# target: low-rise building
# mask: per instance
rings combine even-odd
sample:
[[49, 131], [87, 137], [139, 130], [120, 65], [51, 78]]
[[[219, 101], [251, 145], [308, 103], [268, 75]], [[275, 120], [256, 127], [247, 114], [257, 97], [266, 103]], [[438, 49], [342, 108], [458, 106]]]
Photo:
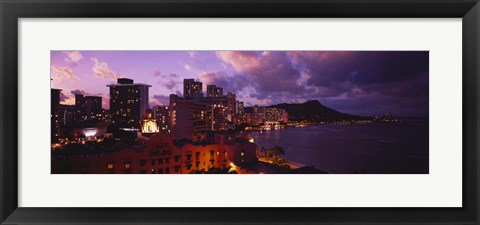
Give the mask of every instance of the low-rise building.
[[243, 136], [225, 133], [208, 133], [208, 140], [200, 143], [184, 142], [175, 142], [171, 135], [159, 133], [152, 136], [144, 145], [130, 146], [126, 146], [120, 142], [107, 149], [85, 150], [80, 151], [64, 152], [60, 150], [52, 152], [52, 162], [51, 166], [53, 174], [74, 173], [106, 174], [110, 173], [123, 174], [129, 173], [168, 174], [179, 174], [194, 173], [200, 171], [207, 171], [211, 168], [225, 169], [235, 165], [244, 165], [257, 162], [256, 151], [256, 144], [249, 141]]

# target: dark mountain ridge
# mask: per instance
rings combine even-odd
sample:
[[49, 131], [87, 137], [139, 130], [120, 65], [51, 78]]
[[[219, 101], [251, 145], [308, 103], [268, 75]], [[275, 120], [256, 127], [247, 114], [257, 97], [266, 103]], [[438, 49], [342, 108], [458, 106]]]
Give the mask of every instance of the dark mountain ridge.
[[340, 112], [323, 105], [317, 100], [310, 100], [306, 102], [299, 104], [289, 104], [285, 103], [274, 105], [269, 106], [266, 108], [276, 108], [285, 109], [289, 116], [289, 120], [296, 121], [306, 120], [318, 122], [323, 121], [353, 120], [361, 120], [372, 119], [372, 117], [367, 117], [348, 114]]

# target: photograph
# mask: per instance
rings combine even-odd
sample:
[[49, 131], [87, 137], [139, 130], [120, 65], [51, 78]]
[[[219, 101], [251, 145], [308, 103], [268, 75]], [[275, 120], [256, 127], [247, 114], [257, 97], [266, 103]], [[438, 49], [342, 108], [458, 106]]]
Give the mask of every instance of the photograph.
[[51, 174], [326, 174], [429, 174], [429, 51], [394, 51], [250, 50], [246, 51], [228, 50], [67, 50], [50, 50], [51, 115]]

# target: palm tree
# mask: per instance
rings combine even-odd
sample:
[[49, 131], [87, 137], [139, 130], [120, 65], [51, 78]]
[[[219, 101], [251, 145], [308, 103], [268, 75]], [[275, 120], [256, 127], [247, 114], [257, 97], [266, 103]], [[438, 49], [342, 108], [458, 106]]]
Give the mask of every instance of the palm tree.
[[278, 146], [274, 146], [272, 150], [273, 155], [274, 157], [274, 161], [277, 162], [285, 155], [285, 153], [282, 147]]

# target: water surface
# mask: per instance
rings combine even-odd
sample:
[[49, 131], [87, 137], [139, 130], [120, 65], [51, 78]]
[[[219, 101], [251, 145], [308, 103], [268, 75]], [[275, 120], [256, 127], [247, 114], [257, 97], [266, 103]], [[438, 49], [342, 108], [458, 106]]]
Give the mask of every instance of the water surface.
[[413, 173], [428, 174], [429, 162], [429, 153], [428, 124], [427, 120], [407, 120], [400, 123], [380, 123], [364, 125], [331, 125], [311, 126], [300, 128], [288, 127], [290, 128], [249, 133], [260, 147], [270, 148], [276, 145], [284, 147], [286, 159], [292, 162], [307, 165], [313, 165], [317, 168], [332, 173], [364, 173], [377, 174], [381, 173], [396, 174], [409, 174]]

